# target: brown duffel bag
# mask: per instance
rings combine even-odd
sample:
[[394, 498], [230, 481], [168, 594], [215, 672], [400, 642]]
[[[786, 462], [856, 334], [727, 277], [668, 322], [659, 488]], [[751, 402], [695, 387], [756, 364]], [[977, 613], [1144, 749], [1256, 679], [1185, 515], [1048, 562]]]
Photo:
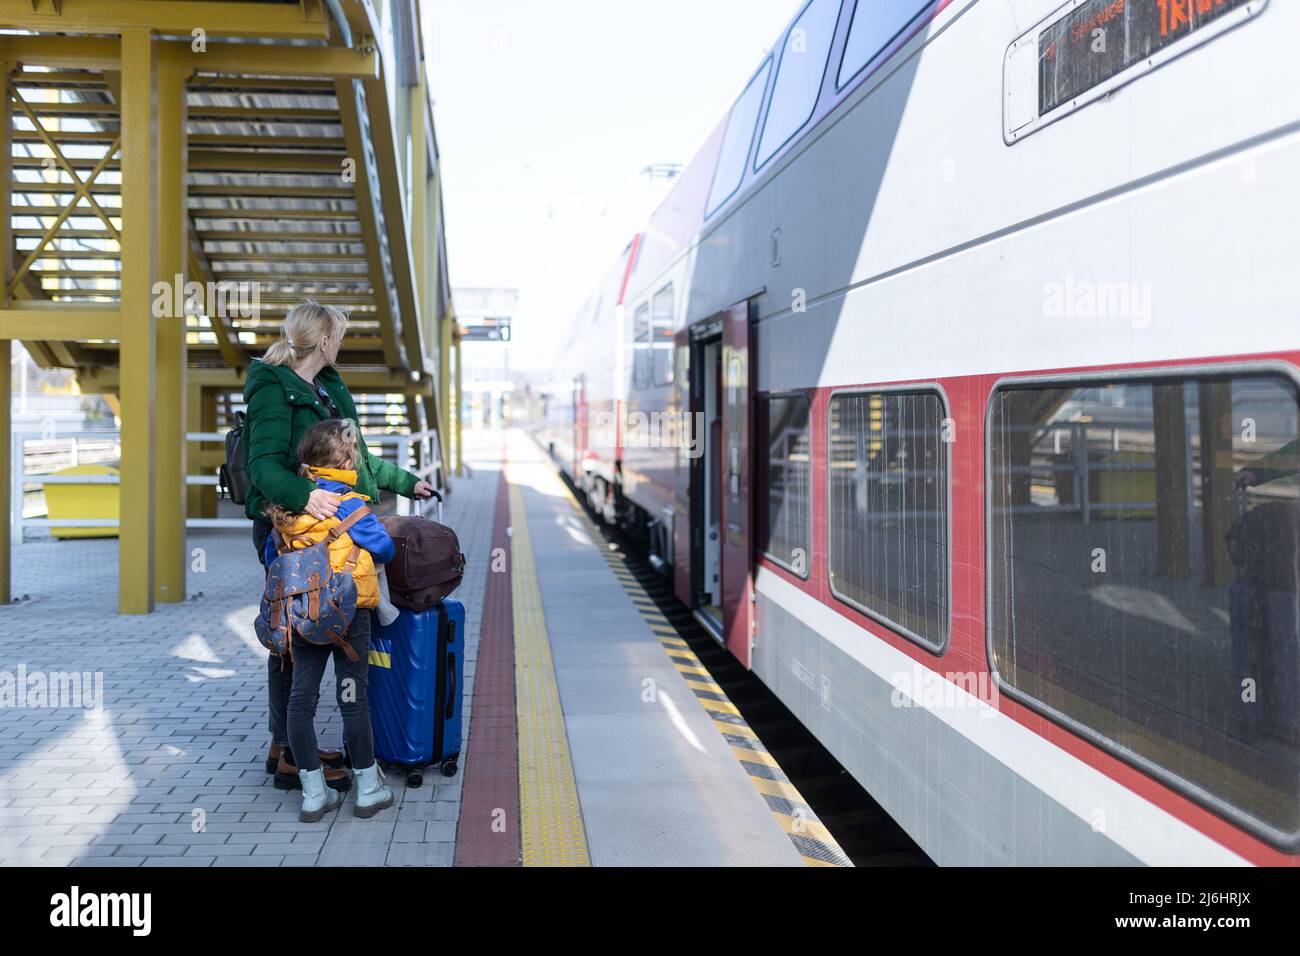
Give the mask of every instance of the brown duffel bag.
[[394, 559], [385, 566], [391, 599], [394, 605], [414, 611], [425, 611], [453, 592], [463, 577], [465, 559], [454, 531], [443, 524], [418, 516], [385, 516], [382, 521], [396, 548]]

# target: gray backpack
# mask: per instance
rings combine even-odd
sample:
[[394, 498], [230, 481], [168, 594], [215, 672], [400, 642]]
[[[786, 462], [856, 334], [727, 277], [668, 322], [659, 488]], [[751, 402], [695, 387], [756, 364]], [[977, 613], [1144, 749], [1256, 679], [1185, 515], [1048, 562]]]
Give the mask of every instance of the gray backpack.
[[363, 505], [330, 530], [321, 541], [296, 551], [275, 531], [278, 555], [268, 567], [264, 592], [255, 626], [259, 641], [275, 655], [292, 657], [292, 642], [295, 634], [311, 644], [335, 644], [353, 663], [359, 660], [357, 653], [344, 639], [357, 610], [357, 588], [351, 569], [355, 566], [360, 549], [354, 545], [351, 557], [341, 570], [332, 571], [329, 558], [329, 546], [371, 511]]

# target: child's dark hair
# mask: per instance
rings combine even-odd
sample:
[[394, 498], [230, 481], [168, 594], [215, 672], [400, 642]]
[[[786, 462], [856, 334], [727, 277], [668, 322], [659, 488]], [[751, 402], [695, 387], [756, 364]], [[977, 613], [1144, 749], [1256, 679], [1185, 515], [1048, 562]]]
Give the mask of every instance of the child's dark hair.
[[[305, 477], [311, 477], [310, 468], [353, 469], [357, 467], [359, 456], [359, 439], [357, 427], [351, 419], [329, 419], [314, 426], [305, 433], [298, 446], [299, 474]], [[269, 504], [265, 510], [266, 517], [277, 527], [287, 526], [293, 519], [292, 513], [275, 504]]]

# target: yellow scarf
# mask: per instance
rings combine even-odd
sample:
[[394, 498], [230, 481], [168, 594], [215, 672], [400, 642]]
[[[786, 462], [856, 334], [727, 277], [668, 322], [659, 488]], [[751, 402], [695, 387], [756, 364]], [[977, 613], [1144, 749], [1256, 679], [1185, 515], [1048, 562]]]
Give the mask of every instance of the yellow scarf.
[[308, 466], [311, 476], [316, 479], [333, 480], [354, 488], [357, 480], [357, 471], [351, 470]]

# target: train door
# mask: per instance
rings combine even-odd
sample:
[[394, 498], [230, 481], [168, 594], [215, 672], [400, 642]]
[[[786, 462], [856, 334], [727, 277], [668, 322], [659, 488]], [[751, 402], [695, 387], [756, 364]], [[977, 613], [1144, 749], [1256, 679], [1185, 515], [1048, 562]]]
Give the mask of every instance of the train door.
[[750, 398], [750, 304], [746, 302], [732, 307], [723, 316], [722, 341], [722, 427], [723, 457], [722, 514], [722, 594], [725, 643], [736, 658], [748, 668], [752, 635], [753, 595], [751, 463], [752, 404]]
[[588, 435], [587, 431], [588, 421], [584, 376], [579, 376], [574, 380], [573, 391], [572, 453], [571, 472], [575, 485], [581, 486], [581, 469], [587, 446]]
[[693, 605], [703, 623], [748, 667], [752, 617], [750, 487], [749, 308], [744, 302], [693, 330], [691, 360], [691, 408], [696, 420], [701, 450], [692, 463], [691, 497]]
[[703, 438], [695, 403], [699, 390], [695, 385], [695, 375], [699, 362], [694, 353], [692, 328], [684, 328], [677, 331], [675, 338], [676, 373], [674, 377], [674, 407], [683, 416], [675, 477], [675, 504], [672, 522], [673, 593], [687, 606], [693, 606], [695, 595], [694, 578], [698, 558], [694, 553], [693, 533], [699, 521], [692, 507], [696, 497], [694, 486], [696, 482], [695, 466]]
[[692, 362], [698, 382], [695, 405], [700, 425], [700, 453], [694, 464], [698, 479], [695, 483], [695, 539], [697, 559], [691, 563], [697, 569], [694, 605], [717, 636], [723, 636], [722, 567], [722, 397], [722, 344], [720, 335], [713, 335], [696, 344], [697, 361]]

